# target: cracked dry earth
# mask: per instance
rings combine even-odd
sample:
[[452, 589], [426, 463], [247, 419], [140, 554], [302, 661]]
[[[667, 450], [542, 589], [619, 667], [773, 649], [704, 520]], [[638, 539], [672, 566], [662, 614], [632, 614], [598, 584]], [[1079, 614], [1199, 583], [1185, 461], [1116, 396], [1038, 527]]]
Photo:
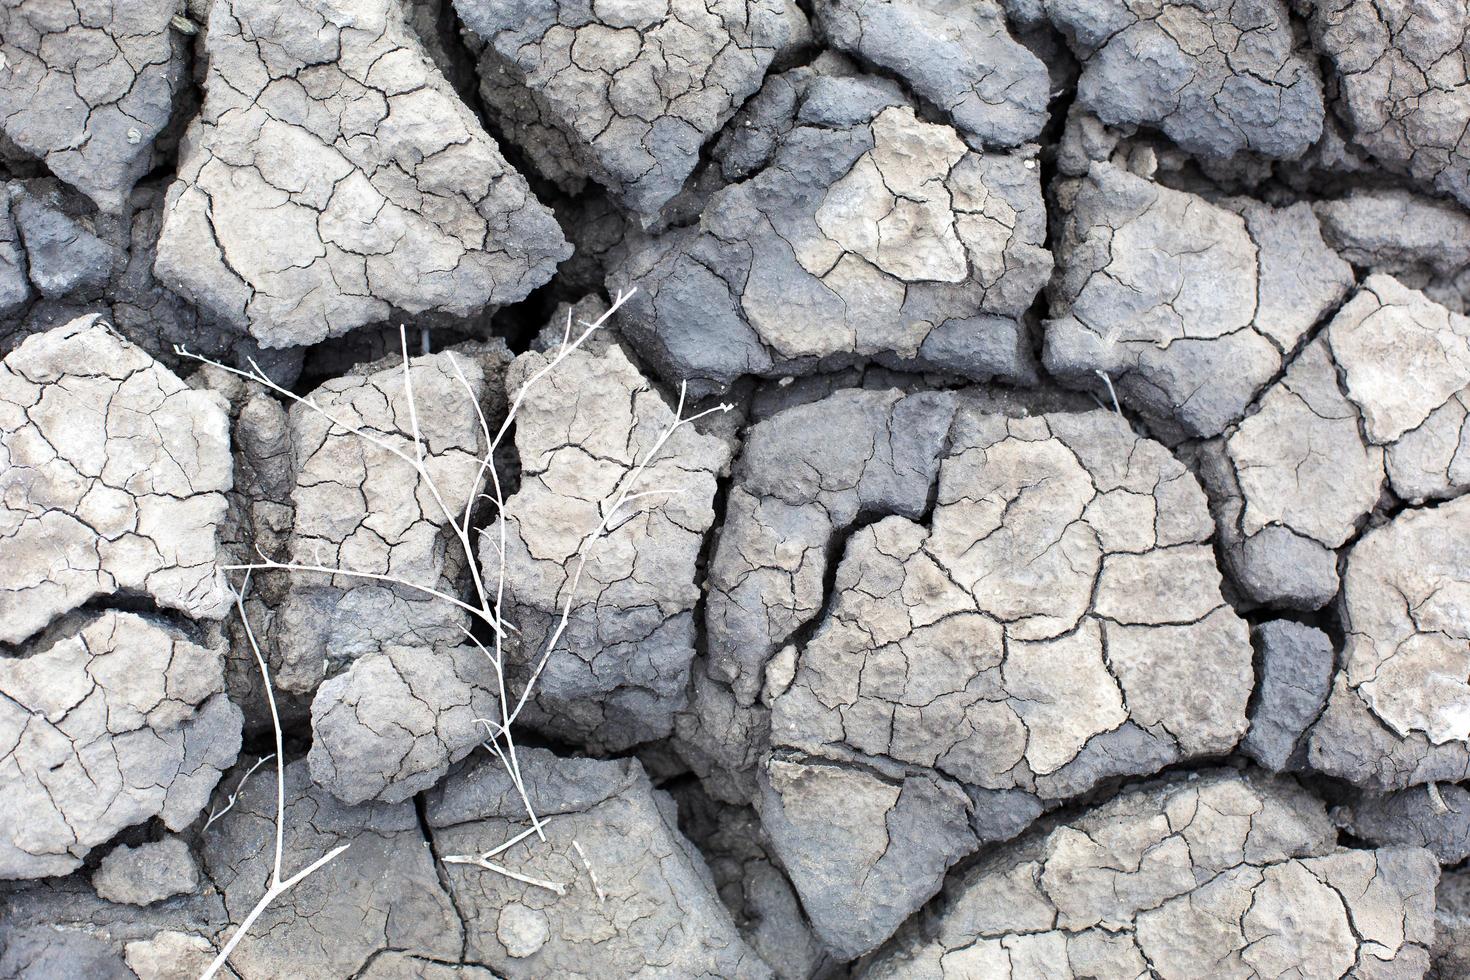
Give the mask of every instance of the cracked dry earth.
[[[1470, 979], [1470, 6], [1444, 0], [0, 0], [0, 980], [655, 978]], [[261, 907], [267, 888], [329, 854], [332, 859]]]

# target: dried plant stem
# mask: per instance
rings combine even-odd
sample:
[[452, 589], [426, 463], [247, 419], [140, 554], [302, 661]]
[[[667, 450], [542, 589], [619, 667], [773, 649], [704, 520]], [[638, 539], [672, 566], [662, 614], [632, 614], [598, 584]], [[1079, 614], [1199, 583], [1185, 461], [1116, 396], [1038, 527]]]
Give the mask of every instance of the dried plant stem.
[[234, 791], [230, 794], [224, 807], [213, 811], [201, 831], [206, 831], [217, 820], [234, 808], [239, 795], [243, 790], [248, 780], [260, 766], [274, 758], [274, 753], [260, 758], [242, 776]]
[[[264, 895], [240, 924], [199, 980], [211, 980], [224, 965], [238, 944], [262, 912], [279, 896], [332, 860], [349, 847], [350, 843], [340, 845], [288, 878], [282, 878], [285, 796], [283, 734], [268, 667], [262, 654], [245, 609], [244, 596], [249, 586], [250, 575], [247, 571], [242, 587], [235, 592], [235, 603], [262, 680], [273, 726], [277, 780], [274, 861], [270, 882]], [[247, 777], [259, 766], [259, 762], [245, 776], [236, 790], [237, 796]], [[232, 795], [230, 806], [236, 801]]]
[[[331, 427], [360, 438], [407, 464], [434, 502], [463, 553], [473, 596], [466, 600], [435, 587], [386, 574], [271, 559], [262, 554], [260, 562], [227, 567], [249, 573], [257, 569], [354, 577], [402, 586], [450, 604], [491, 629], [494, 645], [488, 649], [469, 629], [461, 629], [487, 659], [494, 673], [499, 709], [499, 720], [477, 719], [488, 731], [483, 746], [501, 761], [524, 807], [530, 826], [506, 842], [481, 854], [445, 856], [445, 863], [474, 865], [531, 885], [563, 894], [563, 885], [515, 872], [489, 859], [532, 834], [544, 842], [544, 822], [537, 814], [523, 775], [512, 728], [569, 625], [582, 577], [597, 544], [634, 515], [622, 516], [630, 503], [652, 496], [680, 494], [682, 487], [641, 489], [640, 482], [677, 430], [713, 413], [731, 410], [724, 404], [685, 417], [687, 387], [681, 386], [674, 421], [658, 433], [651, 447], [621, 476], [613, 492], [602, 502], [600, 522], [579, 541], [575, 566], [559, 594], [560, 614], [518, 695], [511, 694], [503, 645], [507, 633], [517, 632], [505, 619], [508, 538], [505, 494], [494, 460], [531, 391], [615, 314], [634, 292], [619, 292], [606, 312], [593, 323], [579, 322], [580, 332], [574, 336], [570, 313], [558, 351], [520, 384], [499, 427], [493, 433], [472, 387], [453, 352], [448, 352], [449, 363], [474, 408], [484, 446], [462, 508], [451, 508], [429, 468], [417, 407], [406, 327], [400, 327], [400, 345], [411, 449], [403, 449], [388, 437], [337, 417], [312, 398], [303, 398], [272, 382], [252, 360], [249, 371], [240, 371], [177, 348], [178, 353], [263, 385], [282, 398], [319, 414]], [[265, 897], [246, 919], [205, 978], [212, 976], [249, 926], [271, 900], [340, 852], [340, 848], [290, 879], [281, 879], [281, 834], [284, 781], [278, 720], [273, 697], [269, 698], [277, 737], [278, 800], [276, 868]], [[487, 582], [474, 549], [475, 534], [495, 548], [497, 564], [493, 582]], [[499, 534], [490, 539], [486, 530], [472, 528], [473, 511], [482, 500], [493, 507]], [[246, 629], [270, 697], [269, 673], [247, 620]]]

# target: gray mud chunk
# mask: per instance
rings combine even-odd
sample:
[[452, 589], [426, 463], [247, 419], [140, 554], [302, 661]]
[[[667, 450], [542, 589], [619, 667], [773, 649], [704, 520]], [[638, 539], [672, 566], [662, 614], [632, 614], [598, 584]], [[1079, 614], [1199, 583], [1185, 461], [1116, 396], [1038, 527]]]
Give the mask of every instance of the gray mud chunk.
[[1389, 276], [1373, 275], [1335, 317], [1326, 332], [1349, 399], [1360, 408], [1368, 441], [1387, 446], [1387, 470], [1395, 492], [1412, 501], [1454, 496], [1470, 488], [1470, 430], [1465, 421], [1470, 400], [1470, 317], [1457, 314]]
[[48, 936], [44, 930], [37, 928], [20, 933], [0, 947], [0, 967], [10, 971], [5, 975], [30, 980], [61, 980], [68, 977], [86, 977], [98, 980], [135, 980], [135, 975], [116, 952], [88, 928], [62, 929]]
[[1429, 974], [1430, 980], [1459, 980], [1470, 975], [1470, 870], [1463, 869], [1458, 871], [1447, 871], [1442, 875], [1437, 894], [1436, 922], [1437, 927], [1433, 949], [1433, 966]]
[[1251, 976], [1423, 977], [1434, 935], [1434, 892], [1439, 870], [1431, 854], [1419, 848], [1343, 849], [1335, 845], [1335, 832], [1320, 803], [1293, 783], [1217, 771], [1134, 790], [991, 855], [949, 882], [942, 901], [910, 922], [888, 946], [857, 969], [861, 978], [1049, 977], [1130, 980], [1139, 976], [1187, 977], [1203, 975]]
[[1416, 429], [1407, 433], [1390, 447], [1387, 458], [1389, 479], [1395, 492], [1411, 504], [1456, 496], [1470, 489], [1470, 385], [1448, 399]]
[[1459, 864], [1470, 857], [1470, 790], [1461, 785], [1432, 785], [1415, 787], [1382, 795], [1365, 793], [1333, 811], [1333, 820], [1355, 836], [1376, 845], [1408, 845], [1427, 848], [1446, 866]]
[[819, 938], [840, 958], [851, 959], [872, 950], [937, 891], [949, 866], [975, 849], [975, 838], [966, 817], [967, 799], [961, 791], [939, 778], [918, 776], [888, 780], [856, 768], [773, 759], [762, 772], [762, 793], [756, 800], [762, 819]]
[[1326, 338], [1311, 342], [1260, 399], [1254, 412], [1203, 450], [1202, 474], [1216, 501], [1215, 511], [1228, 566], [1243, 593], [1258, 603], [1313, 610], [1330, 602], [1339, 589], [1336, 550], [1355, 536], [1381, 497], [1386, 478], [1383, 447], [1366, 442], [1359, 408], [1340, 390], [1338, 368]]
[[1320, 630], [1287, 620], [1274, 620], [1253, 628], [1253, 639], [1259, 651], [1260, 675], [1257, 681], [1258, 698], [1250, 717], [1250, 729], [1241, 745], [1241, 750], [1267, 769], [1278, 771], [1287, 768], [1303, 735], [1323, 709], [1329, 693], [1334, 666], [1334, 653], [1330, 639]]
[[[713, 525], [716, 479], [727, 467], [731, 451], [725, 441], [684, 424], [664, 438], [676, 421], [675, 409], [615, 344], [600, 353], [573, 351], [521, 403], [515, 439], [521, 462], [521, 488], [506, 501], [506, 523], [491, 526], [480, 542], [481, 579], [493, 590], [501, 575], [500, 540], [505, 534], [506, 615], [518, 628], [508, 639], [507, 657], [522, 678], [547, 658], [527, 708], [527, 721], [562, 737], [604, 745], [615, 751], [671, 733], [674, 713], [683, 707], [695, 642], [694, 609], [700, 597], [696, 568], [706, 531]], [[511, 396], [555, 354], [523, 354], [508, 372], [506, 390]]]
[[[771, 658], [824, 609], [826, 572], [838, 545], [862, 515], [891, 514], [919, 521], [929, 506], [958, 401], [990, 404], [977, 393], [848, 390], [792, 407], [751, 427], [735, 473], [722, 528], [709, 564], [708, 657], [696, 672], [691, 709], [679, 718], [679, 751], [720, 799], [749, 802], [755, 793], [750, 774], [763, 748], [767, 706], [788, 687], [795, 670], [795, 649], [783, 673]], [[1200, 489], [1177, 464], [1166, 464], [1157, 502], [1132, 501], [1131, 490], [1110, 495], [1124, 539], [1133, 534], [1206, 538], [1210, 532]], [[1092, 740], [1081, 754], [1052, 777], [1056, 797], [1109, 776], [1155, 769], [1174, 759], [1172, 746], [1130, 724]], [[1002, 806], [995, 825], [980, 835], [988, 840], [1030, 808], [1016, 800]], [[1112, 440], [1124, 431], [1114, 422], [1105, 424], [1109, 444], [1126, 457], [1132, 450]], [[1150, 506], [1171, 514], [1170, 523], [1155, 525]], [[990, 408], [1025, 417], [1025, 404]], [[1136, 520], [1147, 524], [1128, 531], [1126, 523]], [[1129, 518], [1130, 501], [1142, 508]], [[991, 799], [977, 813], [999, 802]], [[1111, 465], [1097, 460], [1089, 468]]]
[[893, 513], [917, 520], [924, 512], [954, 412], [954, 394], [929, 392], [906, 396], [897, 391], [848, 391], [780, 413], [748, 430], [728, 500], [724, 522], [710, 562], [706, 621], [709, 632], [709, 666], [712, 677], [733, 689], [740, 705], [755, 705], [765, 682], [766, 661], [801, 627], [822, 611], [830, 545], [864, 513]]
[[[295, 517], [291, 497], [296, 483], [288, 412], [282, 402], [272, 395], [258, 390], [252, 392], [242, 384], [238, 395], [231, 397], [237, 404], [232, 434], [236, 458], [234, 491], [232, 495], [231, 514], [249, 540], [245, 550], [251, 554], [285, 558]], [[216, 376], [211, 368], [205, 368], [211, 378]]]
[[828, 44], [898, 76], [921, 98], [942, 111], [973, 147], [1010, 147], [1037, 139], [1045, 123], [1051, 85], [1045, 64], [1009, 34], [1003, 10], [997, 0], [968, 3], [951, 0], [820, 0], [815, 9]]
[[1453, 497], [1470, 488], [1470, 321], [1388, 276], [1375, 273], [1339, 311], [1321, 335], [1292, 360], [1283, 377], [1263, 394], [1251, 415], [1200, 450], [1201, 473], [1211, 490], [1228, 568], [1247, 599], [1269, 605], [1311, 610], [1327, 604], [1338, 593], [1337, 551], [1360, 531], [1388, 485], [1411, 502]]
[[1348, 554], [1340, 609], [1347, 642], [1327, 711], [1312, 733], [1309, 758], [1313, 768], [1376, 790], [1395, 789], [1430, 781], [1458, 781], [1470, 774], [1470, 629], [1464, 613], [1470, 598], [1470, 497], [1462, 497], [1431, 509], [1403, 511], [1387, 524], [1365, 534]]
[[208, 62], [203, 110], [181, 142], [179, 173], [169, 192], [156, 263], [159, 278], [199, 306], [269, 347], [310, 344], [387, 317], [391, 308], [462, 316], [516, 301], [547, 280], [570, 251], [549, 209], [540, 203], [433, 64], [392, 0], [222, 0], [212, 9], [206, 43]]
[[242, 714], [224, 695], [223, 656], [219, 649], [199, 645], [174, 628], [132, 613], [106, 611], [46, 644], [40, 640], [21, 657], [0, 659], [0, 793], [7, 805], [0, 809], [0, 878], [31, 878], [66, 874], [79, 866], [88, 852], [126, 828], [158, 816], [171, 831], [187, 827], [202, 810], [223, 771], [233, 763], [239, 751]]
[[714, 801], [698, 788], [686, 785], [675, 791], [681, 827], [707, 860], [719, 894], [747, 942], [772, 969], [779, 980], [801, 980], [828, 975], [835, 964], [831, 955], [814, 935], [796, 893], [773, 853], [757, 812], [749, 806], [732, 806]]
[[[1241, 538], [1228, 518], [1221, 522], [1228, 528], [1221, 536], [1225, 543], [1225, 566], [1233, 582], [1248, 601], [1284, 609], [1313, 610], [1330, 603], [1340, 588], [1336, 554], [1320, 543], [1280, 525], [1266, 526], [1248, 537]], [[1239, 502], [1230, 502], [1226, 507], [1237, 506]]]
[[[90, 214], [78, 195], [61, 192], [57, 181], [25, 181], [27, 192], [60, 209], [86, 233], [106, 242], [108, 259], [83, 266], [63, 247], [59, 259], [51, 258], [48, 275], [63, 288], [71, 280], [81, 280], [77, 290], [57, 300], [40, 299], [28, 305], [20, 315], [0, 322], [0, 352], [7, 352], [33, 334], [47, 331], [85, 314], [101, 313], [122, 337], [160, 359], [173, 370], [193, 364], [175, 356], [175, 346], [183, 345], [191, 352], [241, 365], [252, 356], [280, 383], [290, 385], [298, 378], [302, 360], [301, 350], [264, 351], [252, 339], [201, 310], [158, 282], [153, 271], [166, 187], [148, 180], [130, 194], [127, 215]], [[26, 277], [25, 261], [8, 270], [5, 219], [0, 216], [0, 311], [5, 310], [4, 283], [11, 275]], [[110, 276], [99, 289], [87, 284], [88, 278], [105, 276], [110, 267]], [[15, 247], [20, 248], [20, 233], [15, 232]]]
[[1352, 283], [1352, 270], [1323, 243], [1316, 217], [1305, 203], [1280, 209], [1249, 201], [1214, 203], [1192, 194], [1163, 187], [1106, 164], [1093, 164], [1077, 189], [1057, 247], [1060, 271], [1050, 287], [1053, 318], [1046, 325], [1044, 358], [1047, 368], [1064, 382], [1109, 396], [1108, 380], [1121, 401], [1190, 436], [1213, 436], [1238, 420], [1314, 324], [1346, 294]]
[[[347, 807], [311, 782], [304, 759], [286, 766], [284, 875], [296, 873], [343, 843], [349, 847], [269, 905], [233, 953], [229, 963], [242, 980], [268, 980], [279, 977], [355, 977], [379, 955], [394, 950], [411, 962], [420, 959], [456, 964], [461, 959], [463, 932], [454, 905], [437, 878], [433, 857], [411, 802]], [[240, 793], [235, 804], [204, 834], [202, 850], [206, 872], [222, 894], [230, 921], [238, 924], [262, 897], [272, 869], [277, 783], [269, 774], [257, 773]]]
[[[198, 980], [217, 953], [210, 938], [228, 927], [219, 893], [208, 889], [143, 906], [110, 903], [99, 897], [80, 875], [29, 884], [0, 894], [0, 976], [30, 980]], [[227, 968], [218, 975], [235, 978]]]
[[[1113, 126], [1145, 126], [1159, 129], [1187, 152], [1221, 160], [1245, 151], [1272, 158], [1293, 159], [1302, 155], [1321, 135], [1324, 116], [1322, 85], [1312, 53], [1298, 47], [1285, 0], [1040, 0], [1045, 14], [1066, 36], [1083, 67], [1077, 90], [1077, 103]], [[1013, 7], [1025, 6], [1018, 0], [1008, 0]]]
[[466, 957], [508, 978], [559, 976], [617, 977], [646, 975], [769, 978], [770, 971], [742, 940], [698, 851], [677, 830], [673, 799], [653, 788], [637, 760], [561, 759], [542, 749], [520, 749], [520, 767], [528, 798], [544, 825], [545, 842], [528, 832], [524, 807], [513, 783], [497, 760], [487, 759], [451, 779], [428, 797], [426, 816], [436, 851], [442, 858], [481, 854], [520, 838], [491, 859], [515, 874], [554, 884], [564, 894], [471, 864], [445, 863], [449, 887], [466, 924]]
[[5, 560], [0, 562], [0, 642], [18, 642], [56, 617], [98, 596], [123, 591], [148, 596], [161, 606], [195, 617], [221, 618], [229, 608], [216, 533], [233, 479], [228, 417], [220, 395], [192, 389], [140, 349], [115, 334], [96, 317], [85, 317], [27, 339], [0, 364], [0, 524], [5, 528]]
[[[475, 486], [486, 444], [478, 412], [495, 419], [499, 363], [495, 356], [480, 358], [453, 350], [411, 358], [406, 376], [402, 360], [394, 357], [324, 384], [309, 396], [322, 411], [295, 404], [289, 414], [291, 456], [295, 469], [290, 501], [295, 514], [286, 559], [303, 565], [341, 569], [366, 575], [293, 573], [290, 592], [276, 612], [270, 631], [278, 660], [276, 680], [287, 692], [305, 693], [353, 660], [394, 647], [454, 647], [464, 642], [468, 616], [463, 610], [415, 588], [365, 576], [388, 575], [418, 587], [454, 592], [459, 577], [466, 574], [467, 546], [458, 531]], [[439, 490], [438, 499], [413, 465], [415, 424], [424, 454], [424, 468]], [[352, 433], [328, 421], [324, 413], [367, 434]]]
[[1454, 203], [1393, 188], [1364, 188], [1352, 190], [1342, 197], [1314, 203], [1313, 208], [1321, 222], [1324, 239], [1347, 261], [1376, 273], [1391, 274], [1410, 287], [1422, 290], [1433, 299], [1462, 314], [1470, 291], [1470, 214]]
[[455, 7], [468, 30], [486, 42], [478, 67], [481, 93], [511, 137], [544, 175], [574, 192], [589, 178], [603, 185], [626, 208], [650, 220], [678, 192], [699, 162], [701, 149], [760, 86], [767, 69], [804, 19], [779, 0], [617, 0], [613, 2], [514, 4], [485, 0], [455, 0]]
[[14, 218], [11, 195], [0, 185], [0, 317], [8, 316], [23, 307], [33, 294], [29, 281], [25, 253]]
[[47, 0], [12, 0], [0, 7], [0, 130], [24, 152], [43, 161], [50, 172], [83, 192], [106, 212], [123, 212], [130, 190], [155, 165], [155, 139], [170, 120], [176, 97], [187, 82], [187, 39], [172, 29], [170, 21], [180, 8], [176, 0], [99, 0], [81, 5], [52, 3]]
[[1470, 206], [1470, 148], [1463, 137], [1470, 119], [1470, 8], [1453, 0], [1409, 0], [1390, 4], [1379, 0], [1325, 0], [1309, 5], [1313, 45], [1331, 63], [1339, 91], [1333, 107], [1346, 122], [1352, 141], [1387, 168], [1407, 175]]
[[[159, 932], [149, 939], [137, 940], [127, 943], [124, 953], [125, 962], [140, 980], [193, 980], [204, 975], [216, 956], [214, 945], [202, 936], [178, 930], [166, 929]], [[233, 971], [227, 974], [228, 967], [223, 967], [219, 975], [234, 976]]]
[[741, 700], [727, 681], [712, 676], [712, 665], [708, 657], [699, 657], [691, 665], [691, 681], [688, 707], [676, 716], [673, 746], [679, 756], [700, 779], [702, 788], [715, 799], [730, 804], [750, 804], [757, 796], [756, 773], [757, 763], [769, 742], [769, 707], [766, 699], [752, 703]]
[[187, 844], [182, 838], [170, 835], [161, 840], [132, 847], [120, 845], [105, 856], [91, 879], [98, 896], [111, 902], [143, 906], [175, 896], [192, 892], [200, 883], [199, 867]]
[[873, 360], [884, 364], [936, 369], [978, 380], [1030, 381], [1035, 375], [1029, 333], [1021, 320], [1051, 273], [1051, 255], [1043, 246], [1046, 225], [1034, 148], [983, 154], [970, 150], [952, 127], [920, 120], [894, 83], [869, 76], [847, 77], [800, 68], [769, 83], [794, 89], [792, 126], [774, 138], [768, 162], [752, 176], [714, 192], [696, 224], [630, 242], [608, 276], [609, 289], [639, 289], [619, 315], [623, 333], [667, 380], [689, 381], [696, 396], [723, 389], [744, 374], [778, 378]]
[[1349, 683], [1383, 722], [1400, 735], [1420, 731], [1436, 744], [1470, 742], [1470, 628], [1465, 619], [1465, 602], [1470, 596], [1470, 500], [1462, 499], [1432, 510], [1403, 512], [1390, 524], [1367, 535], [1349, 554], [1342, 611], [1347, 636], [1343, 662]]
[[1253, 678], [1247, 628], [1222, 599], [1203, 494], [1188, 472], [1160, 445], [1139, 438], [1111, 411], [1011, 419], [967, 409], [958, 412], [939, 466], [936, 504], [926, 524], [893, 515], [858, 530], [847, 542], [825, 621], [798, 652], [794, 678], [771, 706], [772, 758], [765, 764], [758, 807], [819, 935], [840, 954], [853, 957], [873, 949], [940, 887], [947, 867], [985, 841], [1014, 835], [1049, 802], [1076, 796], [1108, 776], [1147, 774], [1173, 761], [1228, 752], [1244, 732]]
[[1432, 743], [1422, 732], [1400, 736], [1382, 722], [1350, 686], [1340, 670], [1334, 679], [1327, 707], [1308, 737], [1308, 766], [1312, 769], [1336, 777], [1350, 780], [1374, 792], [1385, 792], [1435, 781], [1470, 781], [1470, 750], [1461, 742]]
[[74, 292], [97, 289], [104, 285], [112, 274], [116, 250], [87, 229], [82, 223], [41, 198], [29, 193], [14, 194], [12, 206], [15, 224], [25, 249], [28, 276], [36, 291], [46, 298], [59, 298]]
[[489, 658], [470, 645], [447, 648], [392, 647], [354, 661], [346, 671], [323, 682], [315, 694], [311, 711], [312, 744], [308, 757], [311, 779], [347, 804], [369, 800], [400, 802], [432, 786], [446, 773], [450, 764], [464, 757], [488, 737], [476, 719], [499, 719], [496, 678]]
[[1368, 439], [1380, 444], [1394, 442], [1421, 425], [1456, 394], [1470, 385], [1470, 317], [1456, 315], [1389, 276], [1372, 276], [1334, 319], [1328, 330], [1334, 356], [1341, 368], [1348, 397], [1362, 409]]

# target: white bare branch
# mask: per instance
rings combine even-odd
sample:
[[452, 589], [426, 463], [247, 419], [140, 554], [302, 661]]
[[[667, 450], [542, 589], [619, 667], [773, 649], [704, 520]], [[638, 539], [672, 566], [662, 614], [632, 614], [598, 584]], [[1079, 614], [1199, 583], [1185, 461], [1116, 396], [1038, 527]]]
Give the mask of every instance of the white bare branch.
[[[542, 647], [517, 697], [512, 695], [506, 671], [504, 639], [516, 629], [505, 620], [509, 543], [505, 493], [494, 459], [532, 391], [614, 316], [634, 291], [617, 293], [607, 311], [594, 322], [577, 321], [577, 334], [569, 312], [560, 346], [517, 387], [503, 419], [494, 431], [456, 355], [448, 351], [448, 363], [474, 409], [483, 445], [462, 509], [451, 509], [432, 473], [420, 425], [406, 325], [400, 327], [403, 394], [407, 404], [411, 449], [400, 445], [403, 436], [377, 432], [333, 414], [313, 397], [303, 398], [273, 382], [252, 360], [249, 372], [229, 367], [176, 346], [177, 353], [262, 385], [281, 398], [319, 414], [334, 429], [358, 437], [408, 465], [435, 502], [464, 556], [472, 595], [464, 598], [431, 584], [409, 581], [400, 576], [335, 567], [323, 562], [278, 561], [262, 554], [260, 562], [227, 566], [250, 575], [255, 569], [356, 578], [402, 586], [459, 609], [490, 629], [494, 644], [488, 648], [468, 627], [459, 627], [494, 670], [500, 719], [475, 719], [487, 731], [482, 746], [501, 762], [517, 792], [531, 825], [524, 832], [483, 854], [445, 856], [445, 863], [472, 865], [561, 895], [565, 885], [517, 873], [492, 860], [507, 848], [533, 835], [544, 842], [546, 823], [536, 813], [522, 774], [512, 728], [567, 630], [587, 564], [600, 542], [637, 516], [634, 504], [655, 497], [674, 497], [687, 489], [679, 486], [644, 487], [640, 484], [678, 429], [733, 406], [724, 403], [686, 417], [687, 386], [681, 386], [673, 421], [657, 434], [651, 446], [620, 477], [613, 491], [599, 505], [600, 519], [580, 540], [572, 573], [563, 584], [557, 623]], [[278, 805], [275, 868], [264, 898], [239, 927], [205, 978], [212, 977], [262, 910], [285, 890], [340, 853], [340, 847], [291, 878], [282, 878], [282, 829], [284, 821], [284, 771], [279, 723], [272, 695], [270, 705], [277, 736]], [[487, 581], [473, 544], [480, 539], [495, 551], [494, 582]], [[471, 527], [475, 508], [483, 502], [493, 507], [496, 532]], [[264, 658], [246, 620], [246, 631], [270, 696], [271, 686]], [[580, 845], [575, 846], [601, 900], [603, 896]], [[243, 599], [236, 598], [244, 618]]]
[[579, 857], [588, 876], [600, 904], [605, 904], [606, 896], [600, 885], [595, 872], [586, 854], [579, 841], [573, 839], [572, 845]]
[[[244, 597], [249, 588], [250, 576], [248, 571], [241, 586], [234, 594], [235, 603], [262, 680], [272, 722], [276, 750], [274, 754], [277, 778], [275, 834], [273, 870], [266, 892], [238, 927], [199, 980], [211, 980], [220, 970], [259, 916], [274, 900], [347, 849], [351, 842], [340, 845], [288, 878], [282, 878], [285, 807], [285, 769], [283, 745], [283, 734], [268, 667], [245, 609]], [[246, 779], [261, 763], [257, 762], [241, 781], [229, 802], [232, 807]]]
[[260, 758], [243, 775], [236, 786], [235, 790], [229, 795], [225, 806], [216, 810], [212, 810], [210, 815], [201, 831], [207, 831], [210, 826], [234, 807], [240, 794], [243, 790], [248, 780], [260, 766], [274, 758], [275, 753]]

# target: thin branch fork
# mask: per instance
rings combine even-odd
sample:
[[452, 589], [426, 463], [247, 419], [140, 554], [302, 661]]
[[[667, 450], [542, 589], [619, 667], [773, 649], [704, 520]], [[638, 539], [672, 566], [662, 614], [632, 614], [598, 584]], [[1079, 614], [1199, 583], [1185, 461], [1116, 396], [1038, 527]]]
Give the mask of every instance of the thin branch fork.
[[210, 815], [201, 831], [207, 831], [210, 826], [234, 807], [249, 778], [265, 763], [276, 757], [273, 753], [259, 759], [244, 773], [233, 792], [229, 795], [225, 806], [217, 810], [212, 810]]
[[507, 868], [491, 860], [492, 859], [533, 834], [541, 835], [538, 825], [534, 825], [489, 850], [477, 855], [462, 854], [445, 856], [442, 861], [447, 864], [463, 864], [474, 865], [523, 883], [549, 890], [560, 896], [565, 895], [566, 885], [525, 875]]

